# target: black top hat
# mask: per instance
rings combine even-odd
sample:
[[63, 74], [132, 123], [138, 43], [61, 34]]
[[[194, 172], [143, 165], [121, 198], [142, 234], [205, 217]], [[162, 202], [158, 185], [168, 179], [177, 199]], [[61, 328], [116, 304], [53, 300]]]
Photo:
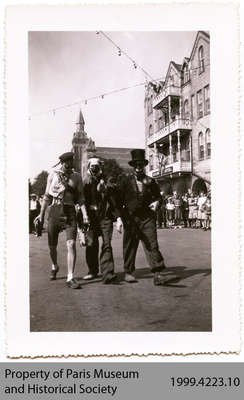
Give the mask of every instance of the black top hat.
[[72, 152], [67, 152], [63, 154], [59, 157], [60, 161], [61, 162], [65, 162], [71, 160], [73, 160], [74, 156], [74, 153]]
[[134, 166], [136, 161], [143, 161], [145, 166], [148, 164], [148, 160], [145, 159], [145, 150], [143, 149], [135, 149], [131, 151], [131, 154], [132, 160], [127, 163], [131, 166]]

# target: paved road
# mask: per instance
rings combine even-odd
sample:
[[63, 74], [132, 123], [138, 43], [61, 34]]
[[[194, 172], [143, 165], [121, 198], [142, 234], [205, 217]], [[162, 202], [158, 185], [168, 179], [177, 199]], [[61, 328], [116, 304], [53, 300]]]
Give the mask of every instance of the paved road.
[[[60, 270], [56, 281], [49, 281], [50, 262], [47, 245], [47, 236], [45, 232], [40, 239], [30, 235], [30, 327], [31, 331], [164, 331], [211, 331], [211, 233], [198, 230], [186, 229], [168, 230], [163, 229], [158, 231], [160, 248], [164, 256], [168, 270], [168, 275], [172, 278], [166, 286], [154, 287], [152, 279], [152, 275], [147, 266], [142, 247], [139, 246], [136, 265], [138, 282], [134, 284], [130, 284], [123, 281], [123, 271], [121, 237], [118, 233], [114, 231], [113, 246], [116, 269], [119, 279], [118, 285], [103, 285], [100, 279], [90, 282], [83, 281], [82, 290], [73, 290], [65, 287], [66, 265], [66, 249], [64, 232], [60, 235], [59, 244], [59, 260]], [[79, 280], [87, 273], [87, 269], [84, 258], [84, 250], [78, 246], [77, 265], [75, 275]]]

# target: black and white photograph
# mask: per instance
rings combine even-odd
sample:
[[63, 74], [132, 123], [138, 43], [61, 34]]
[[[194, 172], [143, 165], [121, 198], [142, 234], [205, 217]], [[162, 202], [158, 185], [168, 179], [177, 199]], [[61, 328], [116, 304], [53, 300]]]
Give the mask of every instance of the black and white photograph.
[[[181, 357], [190, 355], [237, 352], [240, 344], [239, 282], [240, 278], [239, 235], [239, 179], [238, 48], [237, 9], [234, 5], [196, 4], [169, 4], [158, 5], [102, 6], [93, 5], [61, 6], [9, 7], [6, 14], [6, 183], [6, 238], [6, 317], [7, 355], [12, 356], [49, 357], [85, 356], [164, 356]], [[216, 12], [221, 16], [216, 23]]]
[[30, 173], [29, 186], [30, 322], [30, 331], [207, 331], [212, 331], [211, 284], [211, 145], [210, 112], [210, 32], [200, 31], [158, 32], [29, 32], [28, 40], [29, 84]]

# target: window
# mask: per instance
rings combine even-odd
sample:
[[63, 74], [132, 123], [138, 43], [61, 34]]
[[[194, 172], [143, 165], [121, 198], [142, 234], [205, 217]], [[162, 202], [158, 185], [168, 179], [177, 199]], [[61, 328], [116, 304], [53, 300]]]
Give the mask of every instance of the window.
[[202, 132], [200, 132], [199, 135], [199, 160], [203, 160], [204, 158], [204, 137]]
[[198, 118], [204, 117], [203, 116], [203, 103], [202, 94], [202, 90], [201, 90], [197, 92], [197, 108]]
[[165, 127], [167, 124], [168, 126], [169, 121], [169, 117], [167, 112], [163, 112], [164, 120]]
[[206, 115], [210, 113], [210, 91], [209, 86], [208, 84], [205, 88], [204, 86], [204, 114]]
[[187, 98], [184, 102], [184, 117], [185, 119], [189, 119], [189, 103]]
[[206, 155], [209, 159], [211, 156], [211, 142], [210, 129], [207, 129], [206, 132]]
[[199, 74], [203, 73], [205, 69], [204, 60], [204, 50], [203, 46], [200, 46], [198, 52], [199, 69]]
[[153, 133], [153, 128], [151, 124], [149, 127], [149, 135], [150, 137]]
[[191, 119], [194, 120], [195, 116], [195, 95], [191, 95]]
[[170, 85], [174, 86], [174, 75], [170, 75], [169, 77], [170, 83]]
[[183, 80], [184, 84], [188, 82], [190, 79], [189, 71], [187, 63], [184, 68], [183, 75], [184, 73]]
[[174, 144], [172, 144], [172, 152], [173, 162], [177, 162], [178, 160], [178, 147], [176, 143]]
[[163, 116], [159, 117], [158, 122], [158, 128], [159, 130], [163, 128], [163, 117], [161, 117]]
[[153, 170], [153, 155], [151, 155], [153, 154], [149, 155], [149, 169], [150, 171]]

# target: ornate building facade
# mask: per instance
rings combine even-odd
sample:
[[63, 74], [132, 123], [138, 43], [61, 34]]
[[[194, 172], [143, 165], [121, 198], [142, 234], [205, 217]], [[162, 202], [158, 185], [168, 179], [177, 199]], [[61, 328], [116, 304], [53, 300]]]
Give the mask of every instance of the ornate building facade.
[[170, 61], [165, 80], [156, 85], [152, 83], [147, 86], [145, 97], [145, 111], [146, 151], [149, 162], [147, 173], [156, 179], [164, 193], [170, 193], [175, 190], [180, 193], [191, 191], [198, 193], [202, 191], [206, 192], [210, 189], [211, 179], [210, 170], [211, 148], [210, 119], [210, 39], [209, 34], [203, 31], [198, 31], [190, 56], [183, 59], [182, 64], [178, 64], [173, 61]]

